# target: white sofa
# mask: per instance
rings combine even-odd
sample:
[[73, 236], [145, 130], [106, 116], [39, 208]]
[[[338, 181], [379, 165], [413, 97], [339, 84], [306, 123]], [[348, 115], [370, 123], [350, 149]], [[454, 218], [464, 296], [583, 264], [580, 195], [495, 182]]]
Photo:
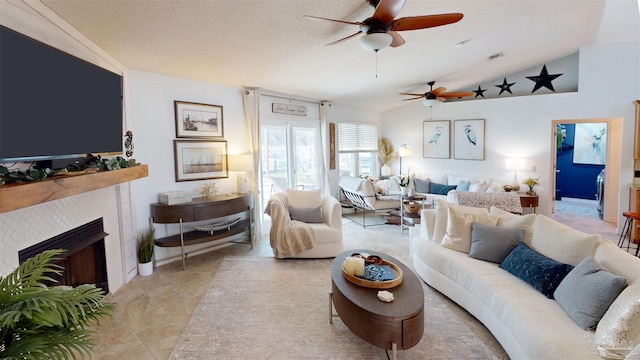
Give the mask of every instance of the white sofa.
[[[616, 247], [611, 241], [601, 239], [599, 235], [589, 235], [563, 225], [545, 216], [532, 214], [521, 216], [494, 209], [473, 209], [439, 201], [436, 209], [422, 209], [420, 237], [412, 241], [412, 250], [415, 269], [419, 276], [428, 284], [466, 309], [489, 329], [512, 359], [640, 359], [640, 260]], [[583, 330], [565, 311], [559, 300], [550, 299], [528, 283], [501, 268], [499, 264], [470, 257], [466, 252], [451, 249], [453, 243], [463, 238], [461, 234], [451, 242], [449, 231], [461, 231], [471, 221], [495, 223], [485, 227], [492, 229], [520, 229], [524, 235], [522, 242], [538, 253], [565, 264], [576, 265], [590, 255], [611, 273], [623, 277], [629, 285], [618, 295], [610, 306], [604, 308], [605, 313], [595, 330]], [[471, 232], [473, 237], [479, 227], [476, 222]], [[575, 299], [590, 299], [575, 293]], [[460, 225], [460, 219], [464, 220], [465, 224]], [[585, 287], [589, 292], [592, 287]]]

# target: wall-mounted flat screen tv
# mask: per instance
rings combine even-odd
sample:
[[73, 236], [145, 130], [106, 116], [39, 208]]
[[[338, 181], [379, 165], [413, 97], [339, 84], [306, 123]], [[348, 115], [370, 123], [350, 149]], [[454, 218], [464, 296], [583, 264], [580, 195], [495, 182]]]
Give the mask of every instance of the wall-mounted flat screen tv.
[[0, 163], [79, 157], [99, 153], [122, 153], [124, 137], [123, 128], [122, 76], [68, 54], [3, 26], [0, 26]]

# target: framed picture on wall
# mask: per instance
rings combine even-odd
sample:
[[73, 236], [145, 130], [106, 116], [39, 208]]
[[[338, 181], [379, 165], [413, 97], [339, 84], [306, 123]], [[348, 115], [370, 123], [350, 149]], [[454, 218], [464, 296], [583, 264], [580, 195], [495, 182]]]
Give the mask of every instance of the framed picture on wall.
[[223, 138], [223, 106], [180, 101], [174, 101], [176, 133], [176, 138]]
[[573, 163], [579, 164], [602, 165], [606, 165], [607, 129], [607, 123], [576, 123], [575, 127]]
[[211, 179], [222, 178], [228, 178], [227, 145], [227, 141], [189, 140], [174, 140], [175, 174], [176, 182], [185, 181]]
[[445, 120], [441, 121], [423, 121], [423, 158], [442, 158], [446, 159], [450, 158], [450, 120]]
[[454, 120], [454, 159], [477, 160], [484, 160], [485, 154], [485, 119], [471, 119], [467, 120]]

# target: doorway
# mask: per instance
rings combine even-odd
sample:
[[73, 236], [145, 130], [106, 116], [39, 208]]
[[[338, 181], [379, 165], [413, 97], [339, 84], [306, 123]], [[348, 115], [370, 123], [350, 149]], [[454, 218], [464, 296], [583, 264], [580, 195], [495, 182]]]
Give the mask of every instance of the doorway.
[[593, 216], [595, 211], [600, 219], [607, 222], [616, 224], [618, 216], [619, 182], [622, 135], [622, 118], [607, 118], [603, 119], [558, 120], [552, 120], [552, 158], [551, 177], [553, 186], [551, 190], [552, 204], [552, 213], [558, 212], [558, 207], [562, 211], [569, 211], [578, 215]]
[[261, 142], [260, 140], [261, 176], [263, 203], [265, 205], [272, 194], [285, 191], [287, 188], [303, 190], [321, 188], [322, 168], [320, 164], [320, 129], [319, 121], [311, 121], [297, 122], [281, 120], [264, 120], [260, 130]]

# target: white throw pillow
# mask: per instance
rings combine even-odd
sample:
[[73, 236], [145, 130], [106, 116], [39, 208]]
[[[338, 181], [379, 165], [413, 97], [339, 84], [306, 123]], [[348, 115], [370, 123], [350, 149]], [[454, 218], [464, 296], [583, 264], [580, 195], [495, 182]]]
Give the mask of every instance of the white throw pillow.
[[454, 174], [447, 174], [447, 184], [450, 185], [456, 185], [460, 183], [462, 181], [472, 181], [472, 179], [467, 176], [465, 176]]
[[452, 207], [463, 210], [468, 213], [488, 215], [489, 214], [488, 209], [484, 208], [475, 208], [467, 207], [449, 203], [441, 199], [436, 199], [436, 213], [433, 231], [433, 237], [429, 240], [439, 243], [441, 243], [446, 231], [448, 218], [448, 208]]
[[530, 247], [534, 233], [536, 214], [518, 215], [502, 210], [492, 205], [489, 214], [498, 218], [498, 226], [514, 229], [524, 229], [525, 231], [523, 242]]
[[469, 191], [472, 192], [485, 192], [489, 186], [489, 184], [485, 181], [472, 181], [469, 187]]
[[309, 190], [304, 190], [286, 189], [287, 200], [289, 206], [300, 208], [315, 208], [321, 205], [321, 189]]
[[620, 294], [611, 305], [598, 324], [596, 329], [594, 341], [601, 357], [605, 359], [624, 359], [627, 354], [636, 346], [640, 343], [640, 282], [636, 281], [625, 289]]
[[593, 256], [597, 247], [601, 241], [600, 234], [587, 234], [560, 223], [543, 215], [536, 215], [534, 233], [531, 242], [531, 247], [538, 252], [557, 261], [569, 264], [575, 266], [587, 256]]
[[472, 223], [478, 223], [496, 226], [498, 219], [487, 214], [476, 214], [465, 212], [463, 210], [452, 207], [448, 207], [448, 220], [445, 233], [441, 243], [442, 246], [450, 249], [466, 253], [469, 253], [471, 245]]

